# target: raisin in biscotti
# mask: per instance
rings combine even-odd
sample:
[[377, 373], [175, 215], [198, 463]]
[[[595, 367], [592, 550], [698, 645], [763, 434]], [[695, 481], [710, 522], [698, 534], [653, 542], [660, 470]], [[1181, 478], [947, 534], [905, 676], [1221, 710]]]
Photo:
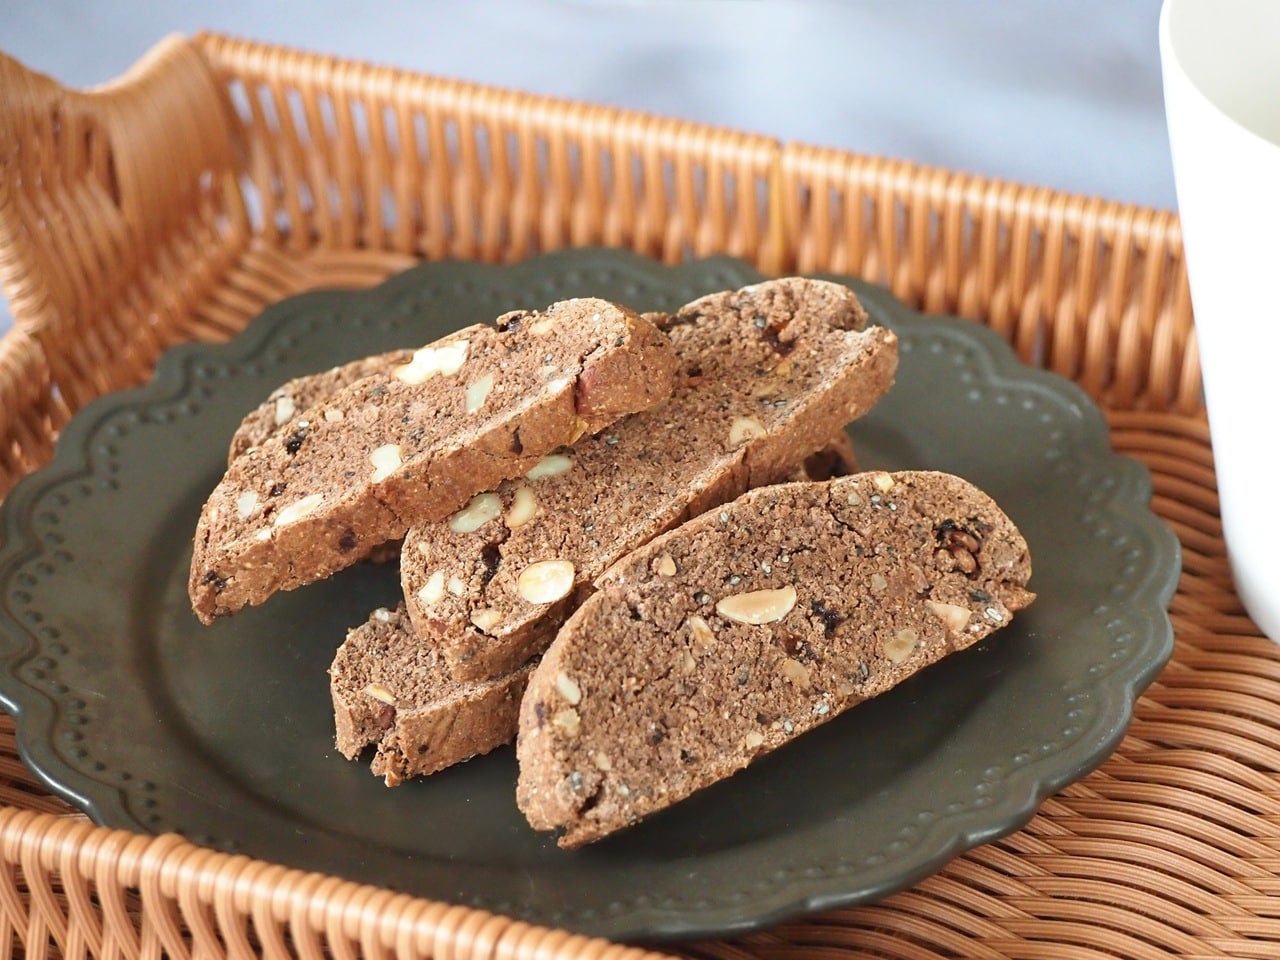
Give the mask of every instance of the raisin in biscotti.
[[858, 471], [858, 461], [851, 438], [846, 431], [841, 430], [822, 448], [806, 458], [802, 466], [791, 474], [787, 479], [792, 481], [807, 480], [821, 481], [849, 475]]
[[377, 545], [403, 536], [411, 524], [447, 517], [478, 491], [525, 472], [550, 451], [669, 396], [675, 357], [666, 335], [628, 310], [600, 300], [582, 299], [556, 303], [542, 313], [520, 312], [505, 315], [496, 326], [472, 326], [414, 352], [410, 362], [357, 380], [283, 426], [254, 449], [236, 458], [206, 503], [197, 528], [189, 588], [195, 613], [206, 623], [283, 590], [318, 580], [367, 556]]
[[429, 774], [506, 744], [515, 734], [519, 703], [533, 664], [492, 680], [453, 682], [432, 644], [422, 643], [413, 632], [402, 605], [395, 610], [377, 609], [366, 623], [350, 631], [329, 669], [338, 751], [353, 760], [370, 744], [378, 745], [370, 769], [392, 787], [408, 777]]
[[406, 604], [417, 633], [437, 642], [457, 679], [494, 677], [519, 666], [546, 646], [551, 634], [606, 566], [663, 531], [754, 486], [792, 479], [796, 469], [849, 421], [869, 409], [891, 385], [897, 362], [897, 338], [883, 327], [864, 328], [866, 314], [847, 287], [823, 281], [787, 278], [702, 298], [679, 310], [665, 325], [679, 359], [672, 397], [659, 407], [630, 417], [541, 461], [523, 477], [478, 496], [444, 523], [415, 526], [406, 538], [400, 563]]
[[1025, 540], [991, 498], [959, 478], [934, 472], [864, 473], [823, 483], [784, 484], [753, 491], [720, 510], [701, 516], [630, 554], [599, 578], [598, 591], [565, 623], [530, 678], [520, 712], [518, 803], [535, 829], [563, 829], [562, 847], [585, 844], [682, 799], [956, 650], [967, 647], [1003, 625], [1034, 597], [1025, 589], [1032, 568]]
[[[454, 680], [442, 659], [438, 643], [419, 639], [401, 605], [397, 610], [376, 609], [365, 624], [349, 631], [330, 668], [330, 689], [334, 710], [337, 749], [349, 759], [355, 759], [371, 744], [376, 746], [370, 769], [392, 787], [411, 777], [430, 774], [509, 742], [515, 737], [519, 701], [534, 662], [493, 679]], [[823, 479], [852, 465], [853, 450], [847, 435], [842, 431], [795, 473], [810, 479]]]

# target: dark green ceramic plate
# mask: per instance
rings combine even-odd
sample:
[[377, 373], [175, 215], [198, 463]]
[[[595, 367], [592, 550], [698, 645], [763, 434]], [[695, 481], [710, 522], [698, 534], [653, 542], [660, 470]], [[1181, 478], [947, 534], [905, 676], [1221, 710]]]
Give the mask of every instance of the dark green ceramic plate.
[[49, 786], [104, 824], [147, 832], [177, 831], [200, 844], [613, 938], [647, 940], [737, 933], [799, 914], [876, 898], [922, 878], [965, 849], [1013, 830], [1028, 819], [1042, 798], [1099, 764], [1123, 735], [1134, 698], [1170, 657], [1173, 635], [1165, 612], [1180, 568], [1176, 539], [1149, 511], [1150, 481], [1139, 463], [1110, 453], [1104, 419], [1084, 395], [1064, 380], [1024, 366], [989, 332], [964, 320], [916, 316], [878, 288], [853, 283], [875, 320], [901, 334], [899, 383], [852, 434], [865, 467], [944, 469], [965, 476], [993, 494], [1022, 528], [1033, 551], [1037, 600], [1011, 627], [662, 815], [591, 848], [567, 853], [527, 827], [514, 804], [515, 759], [510, 748], [393, 791], [333, 750], [326, 668], [346, 629], [397, 595], [393, 569], [354, 569], [204, 629], [192, 617], [185, 592], [191, 538], [201, 502], [222, 472], [227, 440], [243, 414], [283, 380], [358, 356], [426, 342], [462, 325], [574, 295], [600, 295], [643, 308], [672, 308], [704, 292], [751, 283], [758, 276], [737, 261], [711, 260], [670, 269], [619, 252], [587, 251], [552, 255], [507, 268], [445, 262], [419, 267], [369, 292], [312, 292], [270, 308], [230, 345], [181, 347], [164, 356], [151, 385], [94, 402], [67, 427], [52, 465], [22, 482], [4, 504], [0, 566], [0, 696], [17, 718], [23, 755]]

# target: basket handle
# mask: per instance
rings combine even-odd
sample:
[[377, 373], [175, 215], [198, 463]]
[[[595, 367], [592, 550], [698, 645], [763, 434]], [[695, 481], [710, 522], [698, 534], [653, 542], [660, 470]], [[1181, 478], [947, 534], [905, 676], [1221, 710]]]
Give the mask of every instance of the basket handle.
[[218, 223], [221, 230], [243, 230], [244, 210], [234, 179], [235, 147], [226, 99], [200, 50], [184, 37], [170, 36], [160, 43], [119, 80], [87, 92], [74, 91], [0, 54], [0, 251], [0, 277], [17, 325], [53, 353], [62, 339], [91, 331], [75, 328], [91, 323], [143, 276], [143, 264], [172, 249], [172, 235], [194, 220]]

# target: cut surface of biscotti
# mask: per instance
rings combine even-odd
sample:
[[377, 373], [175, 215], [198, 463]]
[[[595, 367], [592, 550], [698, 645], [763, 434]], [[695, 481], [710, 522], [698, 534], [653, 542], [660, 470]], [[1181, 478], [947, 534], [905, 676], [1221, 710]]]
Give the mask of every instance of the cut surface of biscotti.
[[1031, 600], [1029, 549], [1016, 527], [989, 496], [958, 477], [934, 472], [876, 472], [819, 483], [784, 484], [752, 491], [731, 504], [695, 519], [628, 555], [600, 578], [597, 591], [565, 623], [530, 678], [519, 715], [517, 802], [535, 829], [563, 829], [560, 845], [570, 847], [596, 840], [739, 770], [751, 761], [1003, 626]]
[[[306, 412], [310, 407], [322, 403], [344, 388], [358, 380], [376, 373], [386, 373], [412, 360], [413, 350], [396, 350], [363, 358], [316, 373], [293, 378], [274, 390], [263, 402], [246, 416], [233, 435], [228, 452], [228, 465], [243, 454], [261, 445], [267, 438], [288, 426], [294, 418], [307, 419]], [[367, 557], [370, 562], [387, 563], [399, 560], [400, 540], [392, 540], [371, 549]], [[825, 456], [837, 456], [833, 451]]]
[[524, 473], [548, 453], [668, 396], [676, 357], [665, 334], [630, 311], [599, 299], [578, 299], [554, 304], [545, 311], [507, 313], [495, 326], [475, 325], [415, 351], [408, 363], [358, 379], [284, 425], [255, 448], [235, 458], [203, 508], [196, 533], [189, 588], [194, 612], [206, 623], [280, 591], [318, 580], [365, 557], [378, 545], [403, 536], [411, 524], [445, 518], [477, 492]]
[[514, 737], [520, 699], [533, 664], [491, 680], [454, 682], [433, 645], [419, 642], [401, 605], [394, 609], [378, 608], [365, 623], [349, 631], [330, 668], [330, 690], [334, 708], [337, 750], [349, 759], [356, 759], [368, 745], [377, 744], [370, 769], [391, 787], [410, 777], [429, 774], [495, 749]]
[[[391, 369], [410, 360], [412, 351], [401, 350], [364, 358], [317, 373], [294, 378], [273, 391], [266, 400], [246, 416], [232, 438], [228, 456], [229, 463], [242, 454], [258, 446], [268, 437], [282, 428], [298, 413], [326, 400], [340, 389], [366, 376]], [[842, 430], [821, 449], [807, 458], [803, 466], [795, 470], [788, 480], [822, 480], [857, 472], [857, 460], [849, 434]], [[399, 559], [400, 541], [391, 541], [372, 550], [368, 559], [374, 562], [388, 562]], [[666, 315], [646, 312], [642, 317], [660, 325], [666, 322]]]
[[672, 397], [657, 408], [637, 414], [544, 459], [522, 477], [480, 495], [443, 523], [414, 525], [405, 541], [400, 564], [406, 605], [418, 634], [437, 641], [456, 678], [486, 678], [514, 669], [542, 649], [557, 626], [605, 568], [627, 552], [686, 519], [758, 485], [792, 479], [797, 468], [851, 420], [868, 410], [891, 385], [897, 362], [897, 338], [883, 327], [865, 327], [865, 312], [847, 287], [823, 281], [786, 278], [702, 298], [677, 311], [665, 325], [679, 360]]
[[235, 432], [229, 445], [228, 464], [241, 455], [261, 445], [265, 440], [305, 414], [309, 408], [330, 398], [340, 390], [365, 377], [377, 373], [390, 373], [397, 367], [410, 363], [413, 358], [413, 350], [397, 350], [362, 358], [320, 372], [291, 379], [277, 388], [257, 407], [247, 414]]
[[[330, 689], [334, 710], [337, 749], [349, 759], [355, 759], [370, 745], [376, 746], [370, 769], [391, 787], [408, 778], [430, 774], [508, 743], [515, 737], [519, 699], [534, 664], [530, 662], [494, 679], [454, 680], [441, 656], [438, 644], [418, 638], [401, 604], [396, 610], [378, 608], [366, 623], [349, 631], [330, 668]], [[848, 471], [853, 462], [853, 449], [843, 430], [796, 472], [810, 479], [826, 479], [836, 471]]]

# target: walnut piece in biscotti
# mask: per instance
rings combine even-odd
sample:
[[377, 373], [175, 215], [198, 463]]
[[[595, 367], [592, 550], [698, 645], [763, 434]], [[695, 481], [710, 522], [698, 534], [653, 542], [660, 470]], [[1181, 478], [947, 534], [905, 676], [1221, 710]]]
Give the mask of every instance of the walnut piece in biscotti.
[[360, 378], [281, 425], [257, 447], [235, 458], [204, 506], [197, 528], [189, 586], [193, 608], [203, 623], [262, 601], [274, 593], [318, 580], [368, 556], [375, 547], [403, 536], [412, 524], [442, 519], [462, 507], [474, 494], [527, 471], [547, 454], [669, 396], [676, 357], [665, 334], [627, 309], [599, 299], [561, 301], [542, 312], [510, 312], [493, 325], [474, 325], [413, 352], [406, 363]]
[[936, 472], [862, 473], [822, 483], [790, 483], [761, 488], [657, 538], [619, 561], [597, 580], [598, 590], [565, 622], [529, 679], [519, 718], [517, 803], [535, 828], [563, 830], [559, 843], [569, 848], [597, 840], [740, 770], [750, 762], [1010, 622], [1035, 596], [1026, 589], [1032, 571], [1027, 543], [993, 499], [960, 478]]
[[543, 648], [557, 626], [590, 589], [594, 578], [622, 555], [690, 517], [732, 499], [750, 487], [787, 480], [850, 421], [870, 409], [891, 385], [897, 364], [897, 340], [888, 329], [866, 326], [866, 315], [853, 293], [843, 285], [810, 279], [786, 278], [703, 297], [677, 311], [664, 324], [679, 360], [671, 399], [538, 461], [525, 475], [475, 497], [447, 521], [415, 525], [406, 539], [400, 565], [406, 605], [417, 633], [437, 644], [457, 679], [482, 679], [513, 670]]

